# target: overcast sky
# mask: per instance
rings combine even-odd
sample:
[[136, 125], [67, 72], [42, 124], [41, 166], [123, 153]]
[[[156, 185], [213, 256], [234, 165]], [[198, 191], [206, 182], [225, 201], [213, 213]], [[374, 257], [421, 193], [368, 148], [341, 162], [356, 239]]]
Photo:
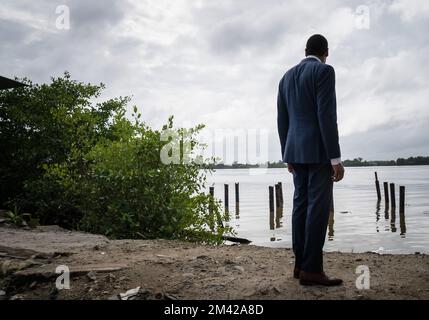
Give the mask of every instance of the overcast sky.
[[[338, 119], [343, 158], [392, 159], [417, 155], [429, 155], [429, 0], [322, 1], [238, 0], [145, 0], [125, 1], [105, 0], [101, 1], [83, 0], [64, 1], [42, 0], [1, 0], [0, 13], [0, 74], [9, 77], [27, 77], [38, 83], [48, 82], [51, 76], [59, 76], [67, 69], [74, 79], [95, 83], [104, 82], [108, 88], [103, 97], [133, 95], [132, 103], [138, 106], [146, 122], [157, 127], [161, 126], [171, 114], [175, 116], [179, 125], [204, 123], [212, 130], [220, 128], [241, 129], [270, 129], [270, 160], [280, 160], [280, 151], [276, 128], [276, 102], [278, 83], [285, 72], [303, 59], [306, 39], [314, 33], [323, 33], [330, 42], [330, 56], [327, 62], [335, 67], [337, 76]], [[70, 10], [70, 29], [57, 29], [57, 22], [62, 11], [56, 12], [57, 7], [66, 4]]]

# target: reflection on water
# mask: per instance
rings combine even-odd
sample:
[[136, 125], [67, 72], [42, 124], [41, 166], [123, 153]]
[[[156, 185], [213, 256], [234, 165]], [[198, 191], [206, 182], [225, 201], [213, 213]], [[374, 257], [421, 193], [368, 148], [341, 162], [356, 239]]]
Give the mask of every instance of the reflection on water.
[[276, 234], [275, 230], [284, 228], [283, 227], [284, 206], [281, 200], [281, 198], [282, 198], [278, 192], [280, 192], [278, 189], [276, 192], [276, 202], [275, 219], [274, 216], [270, 219], [270, 228], [273, 232], [273, 233], [270, 239], [271, 242], [280, 241], [282, 240], [281, 237], [276, 236]]
[[[276, 206], [275, 223], [274, 222], [274, 216], [271, 217], [270, 222], [270, 228], [273, 232], [270, 241], [273, 242], [281, 240], [281, 238], [277, 237], [274, 231], [283, 227], [282, 222], [283, 214], [283, 204], [279, 204], [281, 205]], [[396, 208], [389, 208], [389, 205], [387, 204], [384, 211], [385, 215], [385, 220], [384, 229], [386, 231], [390, 231], [393, 233], [397, 233], [396, 220]], [[332, 201], [328, 224], [328, 241], [335, 241], [335, 232], [334, 228], [335, 222], [335, 216], [334, 201]], [[406, 235], [406, 231], [405, 212], [400, 212], [400, 236], [404, 239]], [[380, 219], [381, 205], [381, 201], [377, 201], [376, 206], [376, 213], [375, 211], [376, 219], [376, 232], [379, 233], [381, 220]], [[236, 216], [237, 221], [239, 218], [239, 213]], [[346, 211], [342, 214], [351, 213]], [[391, 212], [388, 210], [391, 209]]]
[[378, 201], [376, 207], [376, 231], [379, 232], [379, 227], [380, 215], [381, 205], [381, 201]]
[[406, 232], [407, 231], [406, 228], [405, 216], [405, 212], [400, 212], [400, 227], [401, 233], [400, 235], [404, 238], [405, 238]]
[[335, 224], [334, 217], [334, 213], [335, 211], [334, 206], [334, 202], [332, 198], [330, 214], [329, 216], [328, 229], [328, 241], [333, 241], [334, 239], [334, 222]]
[[[282, 220], [284, 213], [283, 203], [278, 203], [276, 198], [276, 211], [275, 215], [270, 216], [270, 230], [273, 231], [269, 241], [274, 242], [282, 239], [276, 236], [275, 230], [283, 228]], [[396, 208], [394, 207], [390, 208], [388, 203], [386, 203], [384, 212], [385, 214], [384, 231], [390, 231], [393, 233], [397, 233], [396, 220]], [[328, 241], [335, 241], [335, 232], [334, 228], [335, 222], [335, 214], [334, 201], [332, 201], [331, 206], [328, 224]], [[381, 222], [380, 218], [381, 204], [381, 200], [378, 200], [376, 204], [376, 213], [375, 211], [376, 219], [376, 232], [379, 233], [380, 231], [380, 226]], [[406, 231], [405, 212], [400, 212], [400, 229], [401, 231], [400, 236], [404, 239], [406, 235]], [[237, 207], [237, 212], [236, 219], [239, 219], [238, 207], [239, 203], [236, 203]], [[352, 213], [347, 211], [343, 211], [342, 214]]]
[[[396, 218], [396, 208], [390, 208], [387, 203], [384, 210], [385, 218], [384, 231], [390, 231], [393, 233], [397, 233]], [[399, 212], [400, 224], [400, 232], [401, 230], [400, 236], [405, 239], [406, 232], [405, 212]], [[376, 216], [376, 232], [380, 232], [380, 224], [382, 223], [380, 219], [381, 205], [381, 201], [377, 201], [375, 214]], [[390, 215], [390, 220], [389, 218]]]
[[385, 220], [388, 221], [389, 219], [389, 208], [388, 203], [385, 208], [385, 212], [384, 210], [385, 216]]
[[391, 219], [391, 224], [390, 222], [391, 230], [394, 233], [396, 233], [397, 229], [396, 228], [395, 221], [396, 223], [396, 209], [394, 208], [392, 208]]
[[[390, 231], [393, 233], [397, 233], [396, 220], [396, 209], [391, 207], [390, 217], [389, 221], [389, 204], [385, 208], [385, 231]], [[329, 219], [328, 230], [328, 241], [334, 241], [334, 224], [335, 222], [334, 217], [335, 213], [334, 206], [332, 203]], [[380, 222], [381, 201], [377, 201], [376, 206], [376, 210], [375, 214], [376, 216], [376, 232], [379, 233], [380, 231]], [[401, 233], [400, 234], [402, 238], [405, 238], [406, 234], [405, 212], [400, 212], [400, 229]]]

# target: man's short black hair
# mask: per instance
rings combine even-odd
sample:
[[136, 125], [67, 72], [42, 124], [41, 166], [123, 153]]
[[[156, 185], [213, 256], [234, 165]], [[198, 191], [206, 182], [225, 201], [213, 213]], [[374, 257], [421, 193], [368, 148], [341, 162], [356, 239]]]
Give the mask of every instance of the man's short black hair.
[[315, 34], [308, 39], [306, 47], [306, 54], [309, 55], [321, 56], [325, 55], [328, 51], [328, 43], [327, 39], [323, 36], [319, 34]]

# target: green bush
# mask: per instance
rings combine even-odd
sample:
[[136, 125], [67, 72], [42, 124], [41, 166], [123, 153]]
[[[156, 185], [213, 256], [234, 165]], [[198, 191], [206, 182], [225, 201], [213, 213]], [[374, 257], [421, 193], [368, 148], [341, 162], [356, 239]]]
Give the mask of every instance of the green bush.
[[[19, 202], [20, 206], [32, 210], [32, 215], [43, 224], [55, 223], [62, 226], [106, 235], [112, 238], [156, 238], [177, 239], [220, 244], [223, 233], [233, 231], [219, 226], [218, 221], [228, 218], [221, 214], [220, 206], [204, 192], [207, 171], [214, 160], [188, 159], [188, 155], [203, 147], [198, 143], [196, 136], [203, 126], [190, 129], [174, 129], [172, 117], [162, 130], [153, 130], [140, 120], [140, 116], [134, 108], [134, 120], [130, 120], [124, 115], [129, 98], [115, 99], [93, 105], [91, 99], [99, 96], [103, 86], [84, 85], [71, 80], [67, 73], [64, 78], [53, 79], [52, 84], [9, 91], [0, 95], [0, 104], [7, 110], [1, 114], [1, 129], [5, 128], [7, 121], [17, 122], [23, 132], [21, 140], [29, 140], [29, 144], [20, 146], [13, 140], [6, 156], [13, 159], [13, 153], [22, 152], [22, 158], [12, 165], [2, 161], [2, 172], [7, 172], [20, 165], [19, 161], [28, 161], [24, 171], [15, 175], [9, 175], [9, 183], [15, 185], [14, 191], [8, 193], [7, 200], [11, 203]], [[165, 164], [161, 161], [162, 150], [169, 150], [170, 156], [175, 148], [180, 150], [180, 162]], [[33, 114], [24, 110], [29, 101], [43, 110], [41, 114]], [[179, 139], [163, 141], [162, 136], [168, 130]], [[3, 142], [8, 143], [6, 137], [2, 137]], [[11, 131], [6, 134], [13, 139]]]
[[50, 84], [37, 85], [26, 79], [21, 80], [29, 86], [9, 90], [0, 90], [0, 205], [3, 206], [7, 203], [24, 196], [26, 182], [39, 179], [44, 172], [43, 166], [52, 164], [61, 163], [69, 158], [73, 150], [88, 151], [102, 138], [119, 139], [115, 127], [111, 122], [115, 116], [121, 118], [124, 108], [128, 102], [129, 98], [120, 98], [94, 104], [91, 100], [99, 98], [104, 87], [103, 83], [99, 85], [84, 84], [70, 79], [70, 74], [65, 73], [64, 77], [53, 78]]

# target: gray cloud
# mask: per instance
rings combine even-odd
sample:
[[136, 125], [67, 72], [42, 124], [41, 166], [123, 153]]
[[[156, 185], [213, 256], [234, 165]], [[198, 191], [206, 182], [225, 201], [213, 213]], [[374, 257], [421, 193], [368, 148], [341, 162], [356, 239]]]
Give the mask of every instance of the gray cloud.
[[[280, 159], [280, 153], [276, 133], [276, 110], [275, 106], [278, 82], [284, 72], [302, 59], [305, 42], [308, 36], [316, 32], [325, 34], [330, 40], [331, 55], [328, 62], [337, 69], [337, 86], [340, 133], [345, 158], [362, 157], [373, 159], [383, 159], [421, 154], [428, 148], [426, 123], [429, 118], [428, 65], [425, 61], [429, 53], [426, 31], [428, 27], [429, 9], [427, 1], [377, 0], [369, 1], [322, 1], [238, 0], [205, 1], [199, 0], [129, 1], [55, 1], [3, 0], [0, 11], [1, 75], [27, 77], [37, 82], [45, 82], [67, 70], [78, 80], [97, 83], [101, 81], [109, 85], [104, 97], [132, 95], [148, 123], [159, 127], [170, 114], [175, 114], [179, 124], [190, 125], [203, 122], [210, 128], [266, 128], [271, 130], [270, 155], [272, 160]], [[71, 12], [71, 30], [63, 31], [55, 29], [56, 5], [67, 4]], [[356, 7], [366, 5], [370, 8], [371, 24], [369, 31], [355, 28]]]

